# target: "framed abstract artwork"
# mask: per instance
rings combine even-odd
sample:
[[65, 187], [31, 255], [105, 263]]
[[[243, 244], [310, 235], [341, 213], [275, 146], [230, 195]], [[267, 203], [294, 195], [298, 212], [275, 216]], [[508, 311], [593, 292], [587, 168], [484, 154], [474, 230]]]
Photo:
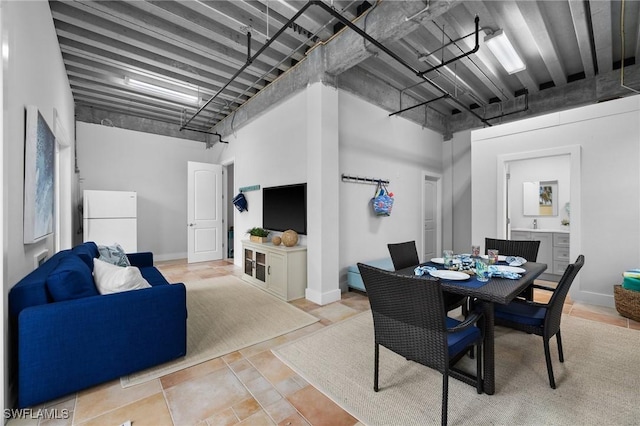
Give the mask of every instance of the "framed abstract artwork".
[[25, 144], [24, 167], [24, 244], [34, 243], [43, 239], [53, 233], [54, 219], [55, 142], [55, 136], [36, 106], [25, 106]]

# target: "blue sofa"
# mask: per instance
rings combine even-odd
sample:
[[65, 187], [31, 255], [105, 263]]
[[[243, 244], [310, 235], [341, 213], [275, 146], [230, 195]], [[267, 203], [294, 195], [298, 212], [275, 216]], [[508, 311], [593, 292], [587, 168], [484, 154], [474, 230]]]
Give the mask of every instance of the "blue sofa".
[[[17, 283], [9, 292], [9, 317], [13, 344], [17, 345], [17, 357], [18, 407], [23, 408], [63, 396], [186, 355], [186, 289], [183, 283], [170, 284], [153, 265], [153, 255], [149, 252], [126, 255], [133, 266], [137, 266], [151, 287], [142, 289], [104, 295], [92, 291], [93, 277], [85, 268], [93, 269], [93, 258], [100, 256], [95, 243], [87, 242], [68, 250], [60, 251]], [[59, 300], [60, 286], [64, 292], [71, 288], [72, 299]], [[75, 291], [80, 286], [84, 291]]]

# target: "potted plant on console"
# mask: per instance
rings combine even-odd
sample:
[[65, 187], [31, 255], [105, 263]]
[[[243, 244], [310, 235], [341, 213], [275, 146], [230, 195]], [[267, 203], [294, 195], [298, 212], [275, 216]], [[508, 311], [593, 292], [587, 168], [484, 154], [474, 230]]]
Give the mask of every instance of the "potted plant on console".
[[255, 227], [250, 229], [246, 232], [250, 235], [250, 240], [254, 242], [264, 243], [267, 242], [267, 238], [269, 233], [269, 231], [259, 227]]

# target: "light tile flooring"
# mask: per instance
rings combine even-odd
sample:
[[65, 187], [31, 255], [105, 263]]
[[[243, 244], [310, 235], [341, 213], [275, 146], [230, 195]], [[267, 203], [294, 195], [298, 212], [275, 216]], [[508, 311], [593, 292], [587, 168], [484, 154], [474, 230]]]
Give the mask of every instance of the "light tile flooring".
[[[277, 425], [352, 426], [360, 423], [290, 369], [271, 353], [270, 349], [336, 322], [341, 321], [369, 308], [367, 297], [359, 292], [343, 293], [342, 300], [325, 306], [320, 306], [301, 298], [290, 303], [319, 318], [319, 322], [289, 334], [168, 375], [144, 384], [125, 389], [121, 388], [119, 379], [39, 407], [33, 407], [33, 412], [45, 408], [56, 414], [69, 413], [68, 419], [12, 419], [8, 426], [108, 425], [119, 426], [130, 420], [132, 426], [153, 425]], [[170, 282], [182, 282], [226, 275], [241, 276], [241, 269], [226, 261], [219, 261], [188, 264], [184, 261], [158, 262], [158, 267]], [[569, 315], [632, 329], [640, 330], [640, 323], [622, 317], [613, 309], [568, 301], [563, 310]], [[536, 293], [536, 300], [544, 300], [544, 296]]]

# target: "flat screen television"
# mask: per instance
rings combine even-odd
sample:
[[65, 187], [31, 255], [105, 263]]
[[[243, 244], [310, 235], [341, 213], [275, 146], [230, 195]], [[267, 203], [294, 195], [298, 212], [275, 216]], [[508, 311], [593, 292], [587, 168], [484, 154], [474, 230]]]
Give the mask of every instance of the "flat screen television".
[[307, 231], [307, 211], [306, 183], [263, 188], [263, 228], [274, 231], [283, 231], [291, 229], [302, 235], [306, 235]]

